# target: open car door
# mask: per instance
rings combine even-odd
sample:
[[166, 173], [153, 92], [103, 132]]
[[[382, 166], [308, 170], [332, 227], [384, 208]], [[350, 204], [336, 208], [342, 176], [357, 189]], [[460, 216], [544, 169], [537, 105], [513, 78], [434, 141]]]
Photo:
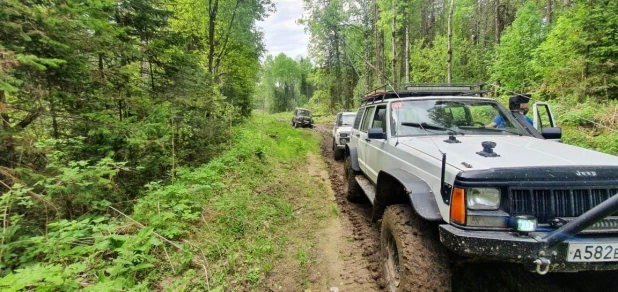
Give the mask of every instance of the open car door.
[[533, 105], [533, 127], [541, 133], [544, 138], [550, 140], [561, 141], [561, 128], [556, 126], [555, 120], [550, 108], [549, 104], [545, 102], [535, 102]]

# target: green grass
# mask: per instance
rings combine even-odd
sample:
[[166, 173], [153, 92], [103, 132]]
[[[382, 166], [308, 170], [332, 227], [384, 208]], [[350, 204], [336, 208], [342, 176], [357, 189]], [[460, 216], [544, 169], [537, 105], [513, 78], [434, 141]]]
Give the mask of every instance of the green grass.
[[[295, 129], [282, 119], [282, 115], [265, 115], [255, 111], [253, 117], [233, 131], [235, 138], [229, 151], [207, 165], [193, 169], [181, 169], [174, 185], [165, 187], [159, 194], [152, 194], [141, 210], [151, 210], [142, 217], [154, 218], [155, 203], [168, 199], [171, 193], [176, 193], [182, 189], [199, 190], [182, 195], [191, 203], [190, 207], [201, 206], [201, 217], [187, 221], [181, 226], [167, 221], [158, 226], [162, 231], [169, 229], [184, 230], [178, 238], [185, 238], [195, 246], [194, 253], [204, 253], [209, 265], [208, 287], [227, 291], [256, 289], [279, 258], [283, 257], [283, 248], [294, 241], [292, 229], [298, 224], [297, 210], [317, 208], [311, 204], [310, 198], [315, 195], [315, 185], [301, 170], [307, 163], [308, 152], [318, 156], [319, 136], [314, 132]], [[168, 274], [170, 284], [165, 287], [170, 290], [209, 289], [201, 278], [183, 276], [194, 274], [204, 277], [202, 267], [194, 265], [179, 275]], [[304, 259], [305, 253], [298, 253], [299, 260]], [[333, 212], [324, 207], [326, 213]]]
[[[132, 219], [121, 216], [111, 208], [106, 216], [89, 216], [49, 223], [44, 234], [10, 241], [9, 232], [16, 229], [22, 217], [11, 217], [12, 225], [3, 230], [0, 248], [11, 262], [0, 262], [0, 269], [15, 267], [4, 271], [0, 280], [0, 291], [20, 291], [26, 289], [49, 291], [100, 290], [231, 291], [259, 290], [267, 274], [275, 268], [278, 260], [288, 257], [287, 251], [298, 246], [304, 234], [312, 234], [319, 226], [318, 221], [333, 215], [326, 202], [328, 183], [311, 172], [308, 159], [314, 159], [312, 165], [319, 165], [319, 151], [320, 136], [312, 131], [292, 128], [281, 116], [263, 115], [256, 111], [253, 116], [233, 129], [233, 140], [219, 157], [199, 167], [180, 167], [175, 170], [173, 183], [159, 181], [148, 183], [146, 192], [137, 197], [132, 213], [123, 209]], [[27, 188], [15, 186], [13, 191], [3, 194], [0, 207], [6, 209], [15, 204], [26, 208], [32, 205]], [[297, 254], [302, 267], [306, 267], [311, 257], [308, 248]]]

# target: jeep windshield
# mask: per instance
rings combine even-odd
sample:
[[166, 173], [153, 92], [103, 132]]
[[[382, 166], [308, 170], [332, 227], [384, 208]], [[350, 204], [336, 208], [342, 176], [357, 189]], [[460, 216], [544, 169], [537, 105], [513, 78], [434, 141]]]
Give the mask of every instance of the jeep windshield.
[[350, 114], [352, 115], [342, 115], [340, 120], [339, 122], [339, 126], [349, 126], [353, 125], [356, 115], [354, 114]]
[[298, 110], [298, 112], [297, 112], [299, 116], [311, 116], [311, 112], [308, 110]]
[[[510, 114], [495, 102], [486, 100], [460, 99], [455, 100], [435, 99], [418, 100], [396, 101], [391, 103], [391, 135], [396, 136], [441, 135], [455, 133], [469, 135], [529, 135]], [[432, 125], [425, 128], [421, 125]]]

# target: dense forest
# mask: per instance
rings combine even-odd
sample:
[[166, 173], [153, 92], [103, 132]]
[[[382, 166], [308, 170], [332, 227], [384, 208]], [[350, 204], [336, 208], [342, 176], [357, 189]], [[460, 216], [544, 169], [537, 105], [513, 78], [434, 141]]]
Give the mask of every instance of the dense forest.
[[615, 62], [618, 55], [617, 37], [618, 5], [613, 1], [549, 1], [501, 0], [486, 1], [476, 0], [421, 0], [405, 1], [389, 0], [367, 1], [316, 1], [306, 0], [305, 4], [308, 15], [303, 19], [311, 36], [311, 52], [314, 57], [322, 86], [332, 96], [331, 107], [350, 103], [346, 100], [384, 84], [406, 82], [480, 82], [495, 85], [495, 90], [501, 93], [533, 91], [544, 98], [578, 98], [580, 102], [587, 97], [607, 100], [616, 98], [618, 91]]
[[[153, 266], [157, 258], [175, 257], [174, 261], [185, 265], [191, 261], [187, 247], [162, 251], [161, 242], [188, 234], [187, 224], [200, 216], [202, 204], [186, 196], [192, 189], [168, 189], [188, 174], [182, 167], [201, 166], [232, 146], [235, 124], [251, 115], [263, 51], [263, 33], [256, 28], [256, 23], [275, 10], [270, 0], [48, 0], [0, 0], [0, 206], [0, 290], [71, 290], [82, 288], [122, 290], [132, 288], [152, 289]], [[218, 171], [210, 170], [200, 174], [213, 177]], [[209, 186], [195, 184], [196, 192]], [[140, 224], [126, 219], [127, 213]], [[143, 224], [150, 227], [136, 232]]]
[[273, 113], [288, 111], [297, 106], [305, 105], [313, 94], [314, 90], [313, 83], [309, 78], [312, 76], [313, 66], [309, 58], [304, 58], [301, 56], [296, 60], [282, 53], [276, 56], [268, 55], [264, 61], [259, 89], [256, 98], [258, 103], [262, 105], [263, 109]]
[[[305, 14], [299, 21], [310, 35], [309, 57], [265, 56], [264, 34], [255, 24], [276, 11], [272, 0], [2, 0], [0, 8], [0, 289], [9, 291], [132, 290], [246, 290], [257, 289], [277, 257], [276, 247], [290, 242], [286, 235], [295, 227], [297, 193], [305, 189], [312, 190], [311, 180], [294, 172], [308, 151], [318, 152], [318, 137], [309, 131], [296, 131], [286, 125], [290, 113], [273, 116], [251, 115], [254, 108], [278, 114], [302, 105], [313, 109], [319, 114], [330, 115], [342, 110], [354, 110], [360, 96], [381, 85], [408, 82], [478, 82], [487, 84], [496, 99], [518, 92], [532, 93], [535, 100], [549, 100], [565, 132], [563, 141], [618, 155], [618, 65], [618, 5], [617, 1], [551, 0], [304, 0]], [[304, 250], [296, 253], [301, 263], [306, 260]]]

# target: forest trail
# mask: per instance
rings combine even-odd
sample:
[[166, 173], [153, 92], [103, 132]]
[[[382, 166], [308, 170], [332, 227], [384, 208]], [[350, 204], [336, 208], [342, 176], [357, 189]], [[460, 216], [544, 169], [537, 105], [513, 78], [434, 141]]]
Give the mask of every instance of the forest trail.
[[366, 205], [353, 206], [347, 203], [344, 196], [343, 171], [342, 164], [333, 160], [328, 130], [319, 125], [315, 130], [324, 138], [321, 147], [322, 159], [312, 154], [308, 155], [308, 163], [306, 171], [314, 177], [318, 183], [328, 185], [328, 192], [317, 198], [321, 202], [312, 202], [327, 207], [328, 203], [336, 202], [336, 206], [331, 204], [333, 212], [338, 215], [320, 219], [311, 212], [297, 212], [297, 217], [300, 222], [301, 230], [292, 231], [291, 237], [293, 242], [265, 279], [264, 291], [371, 291], [383, 291], [379, 283], [382, 275], [378, 262], [379, 243], [376, 239], [379, 231], [367, 218], [370, 211]]

